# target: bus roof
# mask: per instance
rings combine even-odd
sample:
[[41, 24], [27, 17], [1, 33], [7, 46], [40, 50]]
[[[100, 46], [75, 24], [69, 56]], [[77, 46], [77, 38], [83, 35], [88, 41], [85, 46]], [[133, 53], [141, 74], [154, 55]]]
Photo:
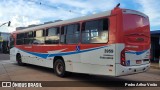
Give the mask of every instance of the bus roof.
[[123, 13], [126, 14], [134, 14], [142, 16], [146, 18], [148, 18], [148, 16], [141, 12], [135, 10], [127, 9], [122, 9]]
[[33, 27], [30, 27], [23, 29], [12, 32], [15, 33], [20, 33], [24, 32], [33, 31], [45, 28], [49, 27], [47, 28], [61, 25], [65, 25], [65, 24], [77, 22], [86, 20], [91, 19], [102, 17], [111, 15], [111, 10], [109, 11], [107, 11], [96, 14], [86, 16], [74, 18], [72, 19], [62, 21], [50, 23], [48, 24], [44, 24]]

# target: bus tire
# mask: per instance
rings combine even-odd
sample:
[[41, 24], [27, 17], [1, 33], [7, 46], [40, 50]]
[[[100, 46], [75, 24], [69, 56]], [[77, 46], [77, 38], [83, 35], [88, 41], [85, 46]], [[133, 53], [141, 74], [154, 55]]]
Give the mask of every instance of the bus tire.
[[54, 63], [54, 71], [57, 76], [61, 77], [65, 77], [67, 72], [65, 70], [65, 64], [63, 60], [61, 59], [57, 59]]
[[16, 56], [16, 60], [18, 64], [18, 65], [23, 66], [25, 64], [22, 62], [21, 55], [18, 53]]

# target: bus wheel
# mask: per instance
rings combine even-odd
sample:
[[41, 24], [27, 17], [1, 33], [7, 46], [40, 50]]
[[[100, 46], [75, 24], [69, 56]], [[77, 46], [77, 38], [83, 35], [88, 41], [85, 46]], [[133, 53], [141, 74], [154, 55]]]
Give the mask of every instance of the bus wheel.
[[21, 55], [19, 54], [17, 54], [16, 58], [18, 65], [23, 66], [25, 64], [23, 63], [22, 62]]
[[64, 77], [66, 76], [65, 65], [66, 64], [62, 61], [64, 60], [58, 59], [54, 62], [54, 72], [55, 72], [57, 76]]

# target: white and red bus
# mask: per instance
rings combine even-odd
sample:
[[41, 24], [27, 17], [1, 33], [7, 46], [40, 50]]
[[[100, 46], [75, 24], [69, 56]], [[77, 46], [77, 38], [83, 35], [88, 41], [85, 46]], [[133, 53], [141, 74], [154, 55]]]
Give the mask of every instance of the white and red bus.
[[150, 31], [149, 18], [144, 14], [140, 12], [132, 10], [126, 9], [122, 9], [117, 7], [112, 10], [88, 16], [85, 16], [68, 20], [61, 21], [27, 28], [25, 29], [14, 31], [12, 35], [14, 42], [14, 47], [10, 49], [10, 59], [16, 61], [19, 65], [23, 65], [24, 63], [53, 68], [57, 76], [65, 76], [67, 72], [72, 72], [92, 74], [118, 76], [132, 74], [146, 71], [150, 66]]

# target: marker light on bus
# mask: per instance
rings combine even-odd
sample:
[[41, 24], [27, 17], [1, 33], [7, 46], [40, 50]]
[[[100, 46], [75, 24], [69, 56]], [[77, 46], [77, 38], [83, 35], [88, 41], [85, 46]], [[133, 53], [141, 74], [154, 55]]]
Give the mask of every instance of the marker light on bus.
[[124, 48], [121, 52], [121, 65], [126, 66], [125, 57], [125, 50]]

